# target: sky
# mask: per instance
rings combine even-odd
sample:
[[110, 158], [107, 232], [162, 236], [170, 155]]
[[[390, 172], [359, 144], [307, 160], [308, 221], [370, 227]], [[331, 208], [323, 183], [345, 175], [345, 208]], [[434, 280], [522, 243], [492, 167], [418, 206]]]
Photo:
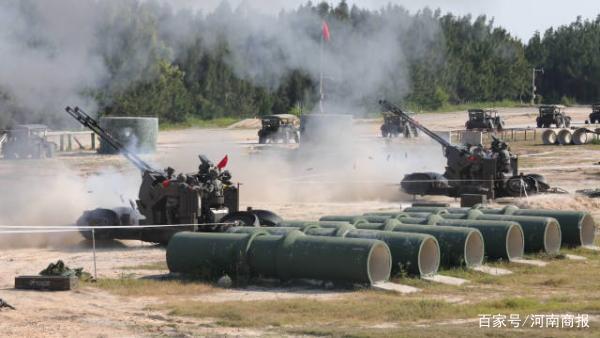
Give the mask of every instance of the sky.
[[[378, 9], [390, 3], [402, 5], [413, 12], [427, 6], [433, 9], [441, 8], [443, 12], [451, 12], [458, 15], [473, 14], [473, 16], [484, 14], [493, 19], [496, 24], [505, 28], [512, 34], [527, 42], [536, 30], [542, 32], [552, 26], [558, 26], [571, 23], [580, 15], [585, 19], [595, 19], [600, 13], [600, 6], [597, 0], [453, 0], [347, 0], [349, 5], [355, 4], [360, 7], [374, 9]], [[263, 12], [276, 14], [282, 9], [293, 9], [304, 3], [308, 0], [228, 0], [231, 6], [235, 7], [243, 2], [250, 6]], [[208, 12], [215, 8], [222, 0], [171, 0], [167, 2], [183, 7], [191, 7], [197, 10]], [[340, 0], [329, 0], [330, 4], [337, 4]], [[317, 4], [320, 0], [313, 0]]]

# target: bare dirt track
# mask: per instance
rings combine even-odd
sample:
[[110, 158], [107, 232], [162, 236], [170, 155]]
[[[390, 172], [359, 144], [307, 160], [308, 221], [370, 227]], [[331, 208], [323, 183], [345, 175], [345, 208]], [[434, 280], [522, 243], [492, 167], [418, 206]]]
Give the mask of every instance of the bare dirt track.
[[[257, 144], [256, 129], [233, 128], [213, 130], [193, 129], [161, 132], [157, 154], [143, 157], [158, 168], [171, 166], [179, 171], [192, 172], [197, 169], [197, 154], [206, 154], [216, 162], [227, 153], [234, 180], [241, 182], [241, 205], [269, 209], [288, 219], [315, 219], [326, 214], [355, 214], [380, 210], [396, 210], [413, 199], [401, 194], [398, 185], [404, 174], [415, 171], [443, 171], [444, 163], [440, 147], [422, 136], [415, 140], [396, 139], [385, 141], [379, 137], [379, 120], [360, 120], [350, 142], [343, 141], [342, 148], [299, 149], [295, 146], [276, 145], [265, 147]], [[26, 337], [135, 336], [239, 335], [244, 336], [280, 335], [278, 328], [230, 327], [206, 318], [175, 316], [155, 306], [163, 303], [189, 300], [214, 302], [298, 299], [315, 299], [324, 300], [353, 298], [354, 292], [328, 291], [313, 287], [273, 288], [254, 287], [238, 290], [209, 289], [195, 294], [166, 295], [148, 293], [129, 297], [126, 290], [84, 284], [78, 291], [49, 293], [13, 290], [15, 275], [37, 273], [49, 263], [61, 259], [71, 266], [93, 270], [91, 247], [76, 232], [50, 236], [0, 235], [0, 297], [17, 307], [17, 311], [0, 311], [0, 330], [2, 336]], [[0, 161], [0, 225], [54, 225], [73, 224], [83, 210], [95, 207], [125, 205], [136, 196], [139, 179], [137, 171], [121, 156], [98, 156], [90, 152], [80, 152], [42, 161]], [[552, 185], [572, 190], [599, 187], [598, 146], [560, 147], [516, 143], [512, 148], [521, 158], [523, 170], [545, 174]], [[138, 278], [166, 274], [166, 268], [145, 268], [144, 264], [164, 262], [164, 248], [133, 241], [105, 243], [98, 248], [97, 261], [98, 276], [102, 279]], [[554, 208], [588, 210], [600, 217], [600, 203], [596, 200], [570, 195], [534, 197], [517, 203]], [[464, 124], [466, 112], [419, 114], [418, 119], [433, 130], [460, 129]], [[531, 108], [499, 109], [510, 127], [533, 126], [536, 114]], [[567, 110], [576, 122], [582, 122], [590, 112], [582, 107]], [[440, 298], [434, 291], [426, 292], [425, 298]], [[435, 198], [454, 203], [452, 198]]]

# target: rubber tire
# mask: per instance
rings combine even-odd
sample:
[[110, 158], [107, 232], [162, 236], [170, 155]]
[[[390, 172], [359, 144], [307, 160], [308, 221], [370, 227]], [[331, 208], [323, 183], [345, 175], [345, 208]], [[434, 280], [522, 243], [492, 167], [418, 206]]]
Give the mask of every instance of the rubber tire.
[[283, 220], [280, 216], [271, 211], [267, 210], [257, 209], [253, 209], [248, 212], [251, 212], [258, 217], [261, 226], [272, 227], [276, 227], [280, 225]]
[[229, 223], [240, 222], [242, 226], [249, 226], [260, 227], [260, 221], [257, 215], [252, 212], [244, 211], [237, 211], [239, 212], [234, 212], [227, 215], [222, 218], [218, 223]]

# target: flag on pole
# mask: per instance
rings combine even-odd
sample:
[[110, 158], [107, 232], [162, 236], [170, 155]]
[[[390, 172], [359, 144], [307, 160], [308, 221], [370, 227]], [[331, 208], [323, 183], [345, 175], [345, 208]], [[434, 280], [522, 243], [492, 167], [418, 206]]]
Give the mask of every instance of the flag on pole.
[[228, 161], [228, 157], [226, 154], [225, 157], [218, 163], [216, 167], [220, 170], [221, 170], [227, 165]]
[[329, 27], [326, 21], [323, 21], [322, 30], [322, 34], [324, 42], [325, 41], [329, 41], [330, 38], [330, 34]]

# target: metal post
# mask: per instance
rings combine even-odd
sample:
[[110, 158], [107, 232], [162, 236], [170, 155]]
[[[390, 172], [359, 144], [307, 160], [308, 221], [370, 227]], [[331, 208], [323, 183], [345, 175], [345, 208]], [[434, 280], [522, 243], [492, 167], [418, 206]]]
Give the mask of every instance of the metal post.
[[91, 136], [91, 148], [92, 150], [96, 150], [96, 136], [92, 131]]
[[534, 67], [532, 70], [532, 92], [531, 105], [533, 106], [535, 105], [536, 91], [536, 85], [535, 80], [536, 76], [536, 72], [541, 72], [543, 75], [544, 71], [543, 68], [539, 68], [539, 69]]
[[92, 235], [93, 253], [93, 262], [94, 276], [94, 280], [97, 280], [97, 275], [96, 258], [96, 254], [95, 235], [95, 230], [96, 229], [92, 228]]
[[61, 134], [60, 137], [60, 142], [59, 140], [60, 145], [59, 148], [61, 152], [64, 152], [65, 148], [64, 147], [64, 134]]
[[72, 151], [72, 136], [71, 134], [67, 134], [67, 151]]

